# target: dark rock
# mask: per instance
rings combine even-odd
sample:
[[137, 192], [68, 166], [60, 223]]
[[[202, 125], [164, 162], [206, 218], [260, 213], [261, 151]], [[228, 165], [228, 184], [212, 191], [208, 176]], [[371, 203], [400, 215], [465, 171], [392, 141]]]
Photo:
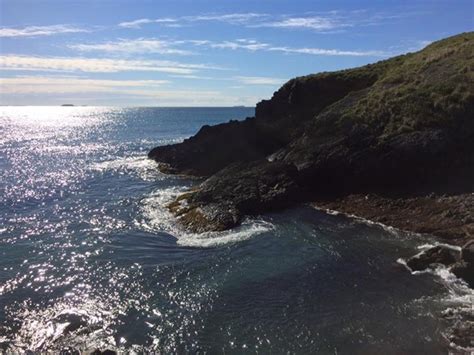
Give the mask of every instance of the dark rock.
[[[450, 334], [448, 336], [450, 342], [455, 344], [465, 349], [472, 348], [474, 344], [474, 322], [469, 321], [457, 324], [457, 326], [450, 330]], [[468, 354], [467, 350], [466, 352], [461, 352], [467, 354]]]
[[108, 349], [104, 350], [95, 349], [90, 355], [116, 355], [117, 353], [116, 351]]
[[238, 209], [231, 203], [221, 202], [223, 203], [211, 203], [200, 206], [195, 204], [188, 210], [179, 217], [179, 219], [184, 226], [191, 232], [200, 233], [212, 231], [223, 231], [232, 228], [240, 223], [242, 215]]
[[451, 271], [459, 278], [465, 281], [472, 288], [474, 288], [474, 263], [470, 263], [463, 261], [457, 263], [452, 266]]
[[281, 146], [278, 142], [256, 125], [256, 119], [248, 119], [241, 122], [236, 121], [212, 126], [203, 126], [197, 134], [181, 143], [165, 146], [156, 147], [149, 152], [148, 156], [160, 163], [160, 170], [166, 173], [200, 176], [208, 176], [213, 174], [232, 163], [251, 161], [261, 159]]
[[[474, 46], [474, 33], [464, 33], [432, 44], [420, 52], [408, 54], [362, 67], [330, 73], [323, 73], [292, 79], [278, 90], [270, 100], [263, 101], [256, 106], [256, 117], [213, 126], [205, 126], [194, 136], [179, 144], [154, 148], [149, 154], [164, 172], [210, 177], [199, 189], [188, 196], [189, 207], [177, 209], [182, 219], [191, 229], [230, 228], [246, 214], [262, 213], [270, 209], [282, 208], [300, 201], [312, 201], [321, 197], [335, 198], [342, 195], [375, 193], [389, 195], [415, 196], [421, 194], [466, 194], [474, 191], [474, 85], [470, 71]], [[469, 229], [445, 222], [439, 233], [469, 235]], [[455, 210], [449, 209], [439, 219], [446, 221], [458, 220]], [[472, 216], [466, 215], [463, 220], [470, 221]], [[430, 231], [429, 226], [423, 226], [422, 230]]]
[[[469, 193], [459, 194], [443, 197], [432, 193], [426, 196], [405, 197], [370, 194], [372, 195], [352, 194], [338, 198], [319, 198], [313, 204], [316, 208], [335, 210], [350, 215], [354, 215], [403, 230], [434, 235], [446, 239], [449, 244], [461, 246], [465, 244], [470, 235], [474, 235], [474, 224], [466, 223], [465, 219], [472, 215], [474, 210], [474, 194]], [[446, 214], [446, 210], [451, 212]]]
[[466, 262], [466, 263], [470, 263], [474, 264], [474, 240], [470, 240], [463, 246], [461, 252], [461, 256], [462, 260]]
[[59, 352], [60, 355], [80, 355], [80, 351], [71, 347], [66, 347], [68, 348], [61, 349]]
[[169, 206], [170, 210], [175, 213], [186, 228], [195, 232], [218, 231], [231, 228], [240, 223], [243, 214], [256, 214], [266, 211], [282, 208], [290, 205], [301, 198], [300, 191], [297, 180], [297, 171], [294, 166], [279, 162], [258, 161], [258, 162], [234, 164], [224, 169], [201, 184], [200, 188], [192, 192], [185, 194], [174, 203]]
[[66, 335], [66, 333], [73, 332], [81, 328], [84, 328], [88, 326], [88, 322], [86, 317], [82, 315], [73, 313], [63, 313], [55, 317], [55, 321], [59, 323], [68, 323], [67, 327], [63, 331]]
[[407, 261], [407, 265], [414, 271], [418, 271], [426, 269], [430, 267], [436, 266], [438, 264], [448, 266], [458, 261], [460, 257], [459, 252], [450, 248], [440, 246], [436, 246], [425, 251], [411, 258]]

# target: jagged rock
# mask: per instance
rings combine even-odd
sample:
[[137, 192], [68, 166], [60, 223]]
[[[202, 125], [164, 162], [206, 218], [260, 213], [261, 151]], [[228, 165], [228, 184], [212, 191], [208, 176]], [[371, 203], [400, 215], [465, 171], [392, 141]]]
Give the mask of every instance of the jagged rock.
[[300, 192], [296, 177], [297, 171], [294, 166], [279, 162], [258, 161], [251, 163], [237, 163], [224, 169], [207, 180], [196, 190], [183, 195], [174, 203], [169, 206], [170, 210], [175, 213], [188, 230], [199, 233], [213, 230], [218, 231], [231, 228], [240, 223], [243, 214], [255, 214], [284, 207], [294, 203], [296, 199], [301, 199]]
[[462, 279], [472, 288], [474, 288], [474, 263], [469, 263], [464, 261], [460, 261], [452, 266], [451, 270], [458, 278]]
[[213, 126], [203, 126], [196, 135], [178, 144], [156, 147], [149, 152], [148, 156], [160, 163], [160, 170], [166, 173], [200, 176], [208, 176], [213, 174], [232, 163], [251, 161], [262, 159], [280, 146], [276, 140], [258, 127], [254, 118], [249, 118], [244, 121], [233, 121]]
[[95, 349], [90, 355], [116, 355], [117, 353], [116, 351], [108, 349], [104, 350]]
[[414, 271], [418, 271], [426, 269], [435, 266], [439, 264], [447, 266], [452, 265], [460, 259], [460, 255], [458, 251], [446, 247], [440, 246], [436, 246], [425, 251], [411, 258], [407, 261], [407, 265]]
[[[474, 322], [468, 321], [463, 323], [459, 323], [450, 331], [449, 338], [450, 342], [457, 345], [462, 347], [465, 349], [472, 348], [474, 345]], [[462, 351], [464, 352], [459, 352], [459, 354], [466, 354], [470, 353], [466, 351], [466, 352]]]
[[[241, 122], [233, 121], [211, 127], [205, 126], [194, 136], [179, 144], [155, 148], [149, 153], [150, 157], [161, 163], [161, 169], [166, 172], [210, 177], [199, 190], [188, 196], [189, 206], [178, 211], [183, 222], [198, 231], [214, 228], [230, 228], [240, 221], [242, 215], [260, 213], [276, 208], [282, 208], [301, 201], [312, 201], [323, 196], [333, 198], [343, 195], [377, 193], [408, 196], [432, 193], [436, 195], [447, 193], [467, 194], [474, 191], [474, 85], [473, 67], [474, 32], [462, 34], [433, 43], [423, 50], [358, 68], [330, 73], [323, 73], [292, 79], [276, 92], [271, 99], [257, 104], [256, 117]], [[464, 226], [446, 224], [437, 229], [451, 235], [453, 228], [467, 239], [470, 229]], [[456, 216], [449, 210], [442, 220], [453, 220]], [[464, 225], [473, 220], [472, 216], [464, 216]], [[219, 207], [224, 211], [214, 213]], [[230, 207], [232, 213], [225, 212]]]
[[[461, 259], [467, 263], [473, 263], [474, 265], [474, 240], [472, 240], [468, 242], [462, 247], [461, 254]], [[474, 210], [473, 213], [474, 215]]]

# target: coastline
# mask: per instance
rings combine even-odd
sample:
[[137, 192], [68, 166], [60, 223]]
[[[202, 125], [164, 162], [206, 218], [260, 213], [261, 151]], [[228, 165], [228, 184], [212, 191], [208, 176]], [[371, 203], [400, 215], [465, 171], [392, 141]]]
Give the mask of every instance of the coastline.
[[431, 234], [447, 243], [461, 246], [474, 238], [474, 193], [464, 193], [455, 195], [445, 195], [431, 194], [426, 196], [412, 197], [387, 197], [374, 194], [363, 195], [356, 194], [330, 199], [320, 199], [310, 203], [313, 207], [323, 210], [332, 210], [350, 216], [354, 216], [387, 226], [420, 234]]

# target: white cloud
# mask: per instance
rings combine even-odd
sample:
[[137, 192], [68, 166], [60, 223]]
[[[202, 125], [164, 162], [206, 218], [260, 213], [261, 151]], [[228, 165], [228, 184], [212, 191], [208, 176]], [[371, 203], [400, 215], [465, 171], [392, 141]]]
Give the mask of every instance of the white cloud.
[[127, 22], [123, 22], [118, 24], [119, 27], [128, 28], [132, 28], [136, 29], [141, 28], [141, 25], [146, 24], [153, 23], [154, 21], [150, 19], [138, 19], [136, 20]]
[[154, 19], [142, 18], [144, 19], [139, 19], [132, 21], [119, 23], [118, 26], [121, 27], [126, 28], [137, 29], [141, 28], [142, 25], [146, 24], [155, 23], [164, 24], [175, 27], [177, 21], [176, 19], [168, 18]]
[[56, 93], [60, 94], [67, 93], [113, 92], [118, 92], [133, 93], [137, 91], [133, 89], [146, 88], [155, 88], [170, 82], [166, 80], [110, 80], [88, 79], [73, 77], [55, 77], [33, 76], [21, 76], [23, 77], [0, 78], [0, 83], [3, 94], [25, 94], [32, 93], [36, 94], [45, 93]]
[[160, 72], [172, 74], [192, 74], [203, 69], [222, 69], [222, 68], [210, 66], [202, 64], [187, 64], [170, 61], [144, 60], [106, 59], [102, 58], [50, 57], [22, 56], [14, 55], [5, 55], [0, 57], [0, 69], [5, 70], [51, 71], [68, 72], [100, 72], [104, 73], [125, 72]]
[[266, 14], [252, 13], [234, 13], [230, 14], [207, 14], [195, 16], [188, 16], [181, 18], [184, 20], [193, 22], [202, 21], [212, 21], [223, 22], [231, 24], [248, 24], [257, 19], [266, 17]]
[[303, 54], [323, 56], [369, 56], [382, 57], [390, 55], [390, 53], [374, 50], [351, 50], [331, 49], [315, 48], [307, 47], [299, 48], [283, 46], [276, 46], [266, 43], [259, 42], [251, 39], [238, 39], [234, 41], [227, 41], [214, 43], [210, 42], [205, 44], [212, 48], [237, 50], [240, 49], [252, 51], [261, 51], [280, 52], [290, 54]]
[[185, 16], [174, 18], [159, 18], [153, 19], [145, 18], [119, 23], [118, 26], [123, 28], [138, 29], [142, 27], [142, 25], [157, 23], [169, 27], [179, 27], [186, 23], [201, 22], [221, 22], [234, 25], [248, 25], [259, 19], [265, 18], [269, 15], [256, 13], [234, 13], [230, 14], [206, 14], [191, 16]]
[[170, 83], [165, 80], [105, 80], [74, 77], [54, 76], [50, 77], [44, 76], [24, 76], [9, 78], [0, 78], [0, 84], [2, 88], [2, 94], [0, 98], [0, 104], [34, 104], [71, 102], [85, 104], [114, 104], [123, 105], [124, 99], [127, 105], [131, 103], [142, 105], [157, 106], [214, 106], [253, 105], [263, 97], [250, 96], [238, 97], [214, 90], [202, 90], [190, 89], [168, 90], [161, 86]]
[[253, 40], [244, 40], [240, 39], [235, 41], [227, 41], [212, 43], [207, 43], [211, 48], [226, 49], [236, 50], [237, 49], [243, 49], [253, 51], [269, 49], [270, 45], [265, 43], [261, 43]]
[[331, 33], [343, 31], [349, 28], [378, 25], [399, 20], [411, 16], [419, 14], [419, 12], [409, 12], [391, 13], [375, 12], [365, 9], [360, 10], [344, 11], [334, 11], [303, 13], [295, 15], [282, 14], [278, 15], [273, 15], [262, 13], [217, 13], [203, 14], [191, 16], [184, 16], [172, 18], [159, 18], [155, 19], [143, 18], [132, 21], [119, 23], [120, 27], [137, 29], [146, 24], [159, 23], [165, 26], [173, 27], [187, 25], [199, 22], [219, 22], [234, 25], [252, 28], [259, 27], [264, 27], [284, 29], [303, 29], [310, 30], [321, 33]]
[[266, 22], [258, 24], [252, 25], [252, 27], [271, 27], [278, 28], [301, 29], [309, 29], [319, 31], [325, 31], [332, 30], [344, 27], [348, 27], [350, 25], [342, 23], [335, 19], [331, 17], [325, 17], [317, 16], [315, 17], [301, 17], [287, 18], [282, 20], [270, 22]]
[[[376, 50], [356, 50], [328, 49], [313, 47], [304, 47], [300, 48], [296, 47], [280, 46], [276, 46], [268, 43], [260, 42], [254, 39], [248, 39], [242, 38], [231, 41], [214, 42], [207, 40], [168, 40], [149, 38], [140, 38], [136, 39], [122, 39], [117, 41], [95, 44], [78, 44], [70, 45], [69, 48], [81, 51], [95, 51], [100, 52], [125, 54], [130, 53], [157, 53], [162, 54], [185, 55], [196, 54], [189, 49], [190, 45], [215, 49], [240, 50], [245, 50], [253, 52], [259, 51], [280, 52], [290, 54], [302, 54], [324, 56], [367, 56], [382, 57], [390, 55], [390, 53]], [[179, 48], [179, 46], [186, 46], [185, 49]]]
[[305, 54], [323, 56], [353, 56], [357, 57], [366, 56], [383, 57], [391, 55], [386, 52], [382, 51], [370, 50], [352, 51], [336, 49], [309, 48], [274, 47], [272, 47], [267, 49], [270, 51], [282, 52], [292, 54]]
[[94, 44], [78, 44], [68, 45], [69, 48], [85, 52], [96, 51], [124, 53], [156, 53], [161, 54], [184, 55], [189, 55], [193, 53], [188, 50], [173, 48], [173, 42], [151, 38], [151, 39], [140, 38], [136, 39], [123, 39], [116, 41]]
[[0, 37], [26, 37], [47, 36], [59, 34], [70, 33], [91, 32], [88, 30], [76, 27], [69, 25], [51, 25], [49, 26], [31, 26], [20, 28], [10, 28], [4, 27], [0, 28]]
[[234, 77], [234, 79], [243, 84], [250, 85], [280, 85], [286, 81], [285, 79], [266, 77], [241, 76], [236, 76], [238, 77]]

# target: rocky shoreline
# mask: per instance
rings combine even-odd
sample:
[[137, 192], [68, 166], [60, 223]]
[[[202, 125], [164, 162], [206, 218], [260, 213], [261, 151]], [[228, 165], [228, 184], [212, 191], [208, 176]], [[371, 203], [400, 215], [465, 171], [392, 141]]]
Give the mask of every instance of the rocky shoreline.
[[420, 271], [442, 265], [450, 268], [450, 271], [474, 289], [474, 193], [448, 196], [440, 196], [432, 195], [406, 198], [383, 197], [376, 195], [351, 195], [336, 199], [316, 201], [310, 204], [315, 208], [328, 211], [336, 211], [345, 215], [358, 217], [387, 226], [415, 233], [436, 236], [443, 246], [436, 246], [410, 258], [407, 262], [407, 266], [413, 271]]
[[322, 199], [311, 203], [315, 208], [332, 210], [349, 215], [353, 215], [399, 229], [421, 234], [428, 234], [436, 236], [442, 241], [449, 244], [461, 246], [470, 240], [474, 239], [474, 193], [443, 195], [431, 194], [423, 196], [409, 197], [384, 197], [376, 194], [358, 195], [350, 195], [334, 199]]
[[436, 235], [451, 244], [463, 245], [474, 236], [474, 122], [472, 115], [474, 109], [474, 35], [471, 31], [433, 43], [423, 50], [354, 69], [310, 75], [293, 79], [281, 87], [272, 97], [257, 104], [255, 117], [202, 128], [196, 135], [178, 144], [155, 147], [148, 156], [158, 162], [160, 170], [166, 173], [190, 175], [205, 178], [204, 182], [178, 197], [168, 208], [188, 231], [196, 233], [229, 229], [238, 225], [246, 215], [254, 215], [289, 207], [299, 203], [312, 203], [320, 208], [336, 210], [406, 230]]
[[[457, 35], [434, 43], [419, 52], [393, 58], [359, 68], [295, 78], [284, 85], [269, 99], [257, 104], [255, 117], [202, 128], [196, 135], [178, 144], [156, 147], [149, 152], [149, 157], [158, 162], [159, 169], [166, 173], [197, 176], [206, 179], [167, 206], [186, 230], [195, 233], [226, 230], [239, 225], [244, 217], [290, 207], [299, 203], [309, 203], [319, 209], [334, 210], [404, 230], [435, 236], [450, 246], [435, 246], [407, 260], [407, 265], [412, 271], [429, 270], [445, 267], [473, 289], [474, 285], [474, 64], [474, 32]], [[448, 341], [467, 350], [474, 345], [472, 308], [459, 319], [455, 314]]]

